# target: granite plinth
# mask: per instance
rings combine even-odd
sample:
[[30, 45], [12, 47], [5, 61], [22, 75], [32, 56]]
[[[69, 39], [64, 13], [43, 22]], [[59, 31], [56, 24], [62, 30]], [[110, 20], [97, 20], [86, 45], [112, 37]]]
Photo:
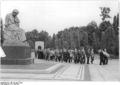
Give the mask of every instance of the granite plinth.
[[34, 59], [32, 58], [31, 57], [31, 48], [27, 45], [18, 45], [20, 46], [13, 44], [15, 45], [8, 45], [4, 44], [3, 47], [2, 47], [6, 55], [6, 57], [2, 57], [1, 60], [1, 64], [8, 65], [12, 65], [10, 64], [15, 65], [22, 65], [33, 64], [34, 63]]

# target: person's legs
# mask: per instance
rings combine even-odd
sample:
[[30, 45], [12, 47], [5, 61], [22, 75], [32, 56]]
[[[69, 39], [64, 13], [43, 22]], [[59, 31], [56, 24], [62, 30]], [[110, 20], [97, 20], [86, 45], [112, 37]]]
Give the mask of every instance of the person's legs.
[[82, 60], [82, 64], [85, 64], [85, 56], [83, 56]]
[[74, 63], [76, 63], [76, 58], [74, 58]]
[[107, 64], [106, 63], [106, 57], [103, 57], [103, 65]]
[[79, 62], [79, 56], [78, 58], [78, 64]]
[[102, 65], [104, 63], [103, 58], [102, 54], [101, 56], [100, 54], [100, 65]]
[[81, 58], [81, 64], [83, 64], [83, 55]]
[[102, 65], [102, 60], [100, 58], [100, 65]]
[[87, 56], [87, 64], [89, 64], [89, 56]]
[[101, 65], [101, 58], [100, 61], [99, 65]]
[[106, 64], [108, 64], [108, 57], [107, 60]]
[[50, 60], [52, 60], [52, 56], [50, 56]]
[[55, 56], [55, 60], [57, 63], [58, 59], [57, 61], [58, 56]]
[[91, 64], [93, 64], [93, 60], [91, 55]]
[[85, 64], [86, 60], [85, 55], [83, 57], [83, 64]]
[[80, 62], [82, 65], [82, 57], [81, 55]]
[[68, 58], [68, 62], [70, 63], [70, 55]]
[[91, 56], [91, 64], [93, 64], [94, 58], [94, 56]]
[[108, 64], [108, 58], [106, 56], [106, 64]]
[[60, 63], [60, 56], [58, 56], [58, 60]]

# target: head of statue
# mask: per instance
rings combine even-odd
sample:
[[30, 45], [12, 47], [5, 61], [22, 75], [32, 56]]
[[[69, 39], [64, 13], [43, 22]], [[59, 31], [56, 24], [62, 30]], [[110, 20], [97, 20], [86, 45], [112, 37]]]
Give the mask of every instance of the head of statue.
[[20, 12], [16, 9], [15, 8], [12, 12], [12, 14], [15, 18], [19, 13]]

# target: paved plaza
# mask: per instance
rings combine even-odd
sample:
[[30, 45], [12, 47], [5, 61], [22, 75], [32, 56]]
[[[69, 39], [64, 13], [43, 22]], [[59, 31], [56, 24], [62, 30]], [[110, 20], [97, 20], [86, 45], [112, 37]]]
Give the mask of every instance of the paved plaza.
[[36, 80], [59, 80], [76, 81], [120, 81], [120, 64], [119, 60], [111, 59], [109, 60], [109, 64], [107, 65], [99, 65], [99, 59], [96, 58], [94, 62], [94, 64], [86, 64], [80, 65], [82, 64], [78, 64], [70, 63], [72, 64], [61, 62], [48, 61], [42, 60], [35, 60], [35, 64], [31, 65], [1, 65], [1, 71], [0, 76], [1, 74], [1, 80], [20, 80], [25, 81], [23, 80], [27, 81]]

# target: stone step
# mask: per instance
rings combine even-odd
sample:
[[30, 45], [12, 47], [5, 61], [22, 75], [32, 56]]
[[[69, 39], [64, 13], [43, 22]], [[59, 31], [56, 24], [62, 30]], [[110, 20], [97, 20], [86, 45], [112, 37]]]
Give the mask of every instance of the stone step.
[[60, 63], [58, 64], [56, 64], [52, 66], [47, 69], [40, 70], [38, 69], [0, 69], [1, 73], [28, 73], [31, 74], [29, 73], [34, 74], [47, 74], [51, 73], [56, 70], [64, 66]]

